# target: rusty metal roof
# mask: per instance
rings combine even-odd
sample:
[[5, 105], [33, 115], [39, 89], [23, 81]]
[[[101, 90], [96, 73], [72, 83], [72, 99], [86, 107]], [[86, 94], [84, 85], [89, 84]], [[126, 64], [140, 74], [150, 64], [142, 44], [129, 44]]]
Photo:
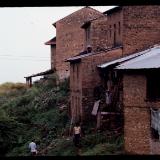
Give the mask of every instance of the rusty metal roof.
[[48, 41], [44, 43], [46, 44], [44, 45], [56, 45], [56, 37], [53, 38]]
[[40, 76], [54, 73], [54, 70], [52, 69], [48, 69], [50, 70], [46, 70], [46, 71], [35, 74], [33, 74], [29, 76], [24, 77], [24, 78], [28, 78]]
[[160, 68], [160, 45], [158, 45], [154, 46], [154, 47], [144, 51], [146, 53], [141, 55], [137, 57], [136, 57], [133, 59], [127, 61], [117, 66], [116, 69], [124, 70], [127, 69], [155, 69]]

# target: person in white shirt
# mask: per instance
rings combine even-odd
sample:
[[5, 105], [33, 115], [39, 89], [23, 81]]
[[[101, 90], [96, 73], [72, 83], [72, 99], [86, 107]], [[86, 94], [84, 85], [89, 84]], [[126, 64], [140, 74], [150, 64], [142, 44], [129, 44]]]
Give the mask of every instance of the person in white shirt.
[[79, 147], [80, 141], [81, 132], [81, 128], [78, 122], [74, 125], [76, 126], [73, 128], [74, 142], [75, 146], [78, 147]]
[[36, 155], [37, 153], [37, 147], [35, 142], [34, 141], [33, 139], [32, 142], [29, 143], [29, 148], [32, 156]]

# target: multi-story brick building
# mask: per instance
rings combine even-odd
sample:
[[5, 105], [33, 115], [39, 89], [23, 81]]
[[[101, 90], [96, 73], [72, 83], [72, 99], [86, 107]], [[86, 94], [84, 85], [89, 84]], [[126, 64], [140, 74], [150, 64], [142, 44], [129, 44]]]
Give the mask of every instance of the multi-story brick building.
[[[105, 89], [111, 89], [113, 94], [115, 94], [115, 90], [118, 88], [113, 81], [114, 74], [118, 75], [123, 81], [121, 81], [121, 88], [117, 101], [121, 101], [121, 104], [124, 104], [123, 108], [124, 116], [124, 124], [125, 146], [126, 151], [133, 153], [141, 154], [158, 153], [153, 150], [155, 143], [151, 143], [151, 133], [149, 129], [150, 123], [150, 118], [148, 111], [139, 113], [140, 110], [136, 112], [136, 104], [134, 99], [134, 95], [141, 96], [137, 89], [134, 90], [134, 94], [131, 95], [128, 91], [132, 90], [130, 83], [134, 84], [132, 79], [125, 75], [120, 72], [115, 71], [114, 67], [118, 64], [136, 57], [139, 55], [128, 56], [148, 48], [155, 44], [160, 42], [159, 34], [160, 36], [159, 24], [160, 26], [160, 16], [156, 16], [160, 14], [160, 6], [125, 6], [123, 7], [117, 7], [108, 11], [104, 12], [104, 14], [107, 14], [107, 20], [103, 23], [102, 19], [94, 19], [83, 24], [81, 27], [85, 29], [86, 35], [86, 45], [88, 42], [93, 45], [93, 52], [85, 55], [79, 55], [75, 57], [67, 59], [70, 63], [70, 75], [71, 97], [71, 102], [72, 118], [76, 120], [77, 119], [81, 118], [81, 120], [89, 119], [95, 101], [93, 93], [95, 88], [101, 84], [107, 84]], [[141, 82], [145, 86], [145, 80], [138, 79], [138, 75], [136, 81], [137, 82], [135, 88], [139, 88], [138, 86]], [[125, 103], [124, 98], [128, 97], [130, 95], [130, 100]], [[142, 86], [142, 91], [144, 95], [146, 92], [145, 88]], [[98, 34], [94, 34], [93, 25]], [[134, 130], [134, 135], [130, 137], [130, 133]], [[100, 71], [99, 73], [96, 67], [98, 65]], [[96, 38], [99, 43], [94, 43]], [[130, 103], [131, 107], [127, 107], [128, 103]], [[143, 117], [142, 123], [139, 122]], [[120, 57], [124, 57], [123, 59], [119, 59]], [[142, 129], [138, 128], [142, 125]], [[136, 150], [136, 145], [139, 147]], [[136, 119], [132, 116], [135, 115]], [[102, 23], [98, 23], [99, 20]], [[133, 97], [134, 103], [132, 100]], [[99, 28], [99, 24], [101, 24]], [[104, 26], [104, 30], [102, 29]], [[131, 77], [133, 78], [133, 74]], [[145, 123], [145, 125], [141, 124]], [[143, 109], [143, 103], [142, 106]]]
[[[140, 52], [160, 42], [159, 34], [160, 36], [160, 6], [153, 5], [155, 6], [130, 6], [116, 7], [103, 13], [97, 11], [89, 7], [86, 7], [60, 20], [53, 24], [56, 28], [56, 37], [45, 43], [51, 46], [51, 68], [55, 70], [61, 80], [70, 76], [71, 104], [71, 116], [73, 121], [80, 120], [84, 121], [94, 118], [91, 114], [95, 101], [97, 101], [97, 93], [95, 97], [94, 92], [97, 87], [102, 88], [112, 93], [112, 107], [116, 106], [120, 106], [124, 116], [124, 128], [125, 150], [132, 153], [142, 154], [159, 153], [157, 149], [160, 143], [152, 141], [150, 124], [151, 118], [149, 108], [155, 106], [155, 108], [160, 108], [158, 99], [154, 102], [146, 100], [146, 93], [150, 93], [153, 84], [149, 82], [150, 86], [148, 92], [146, 85], [148, 80], [147, 75], [151, 75], [152, 68], [143, 70], [143, 66], [139, 69], [134, 70], [118, 68], [114, 69], [117, 65], [132, 61], [132, 60], [142, 56], [147, 51]], [[92, 45], [92, 51], [88, 53], [84, 51], [88, 45]], [[149, 77], [150, 81], [154, 82], [158, 70], [156, 68], [155, 75]], [[156, 53], [160, 51], [154, 48]], [[102, 94], [106, 94], [102, 90]]]
[[[57, 74], [58, 74], [60, 80], [62, 80], [69, 77], [70, 73], [69, 67], [69, 63], [64, 63], [64, 61], [68, 58], [76, 55], [80, 52], [84, 50], [85, 46], [85, 33], [81, 26], [85, 21], [88, 21], [92, 19], [97, 18], [104, 16], [102, 13], [92, 8], [88, 7], [85, 7], [69, 15], [58, 21], [53, 24], [56, 29], [56, 39], [51, 40], [45, 43], [47, 45], [51, 45], [51, 66], [55, 69]], [[54, 41], [54, 44], [51, 42]]]

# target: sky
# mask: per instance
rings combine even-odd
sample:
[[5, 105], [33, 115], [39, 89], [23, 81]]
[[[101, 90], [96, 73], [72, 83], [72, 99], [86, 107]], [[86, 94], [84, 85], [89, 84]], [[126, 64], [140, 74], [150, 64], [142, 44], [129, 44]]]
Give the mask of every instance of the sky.
[[[51, 68], [50, 59], [50, 46], [43, 44], [46, 42], [55, 36], [56, 36], [56, 30], [52, 24], [57, 21], [74, 12], [84, 7], [77, 7], [18, 7], [8, 7], [0, 8], [0, 84], [7, 82], [15, 82], [13, 83], [20, 82], [25, 83], [25, 77], [33, 74], [45, 71]], [[115, 6], [90, 6], [99, 11], [103, 12]], [[41, 77], [36, 77], [32, 79], [35, 81]]]

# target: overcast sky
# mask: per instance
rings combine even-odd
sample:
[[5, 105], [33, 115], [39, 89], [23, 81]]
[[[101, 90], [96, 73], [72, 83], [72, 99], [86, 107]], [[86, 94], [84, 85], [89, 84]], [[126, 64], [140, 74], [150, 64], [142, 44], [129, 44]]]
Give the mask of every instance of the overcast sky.
[[[0, 30], [0, 84], [6, 82], [25, 82], [24, 77], [33, 74], [44, 71], [50, 69], [50, 46], [43, 44], [47, 41], [56, 36], [56, 31], [52, 24], [62, 18], [72, 13], [77, 10], [83, 7], [28, 7], [12, 8], [6, 7], [8, 8], [0, 8], [0, 25], [1, 23]], [[93, 8], [99, 11], [103, 12], [113, 7], [114, 6], [94, 7]], [[33, 81], [37, 79], [38, 78], [33, 78]]]

